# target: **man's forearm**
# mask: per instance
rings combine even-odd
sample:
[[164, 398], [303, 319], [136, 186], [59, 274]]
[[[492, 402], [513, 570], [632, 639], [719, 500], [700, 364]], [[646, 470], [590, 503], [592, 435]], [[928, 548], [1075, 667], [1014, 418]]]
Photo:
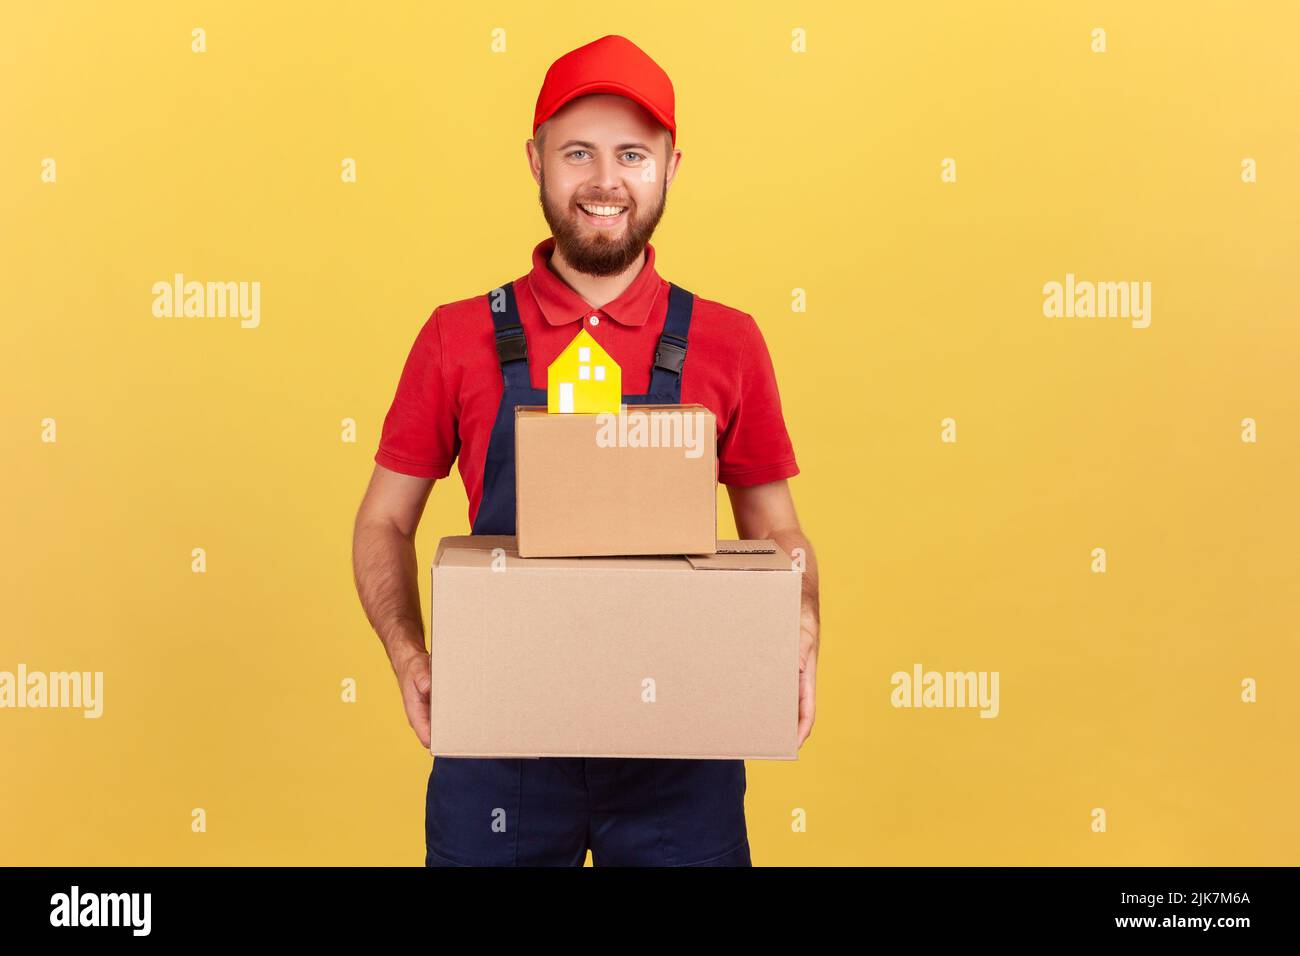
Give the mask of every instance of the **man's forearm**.
[[359, 596], [368, 619], [378, 635], [394, 667], [414, 653], [425, 654], [426, 650], [417, 576], [417, 555], [414, 541], [388, 521], [364, 521], [357, 524], [354, 534], [353, 555], [354, 575]]
[[773, 530], [768, 536], [775, 540], [780, 547], [796, 561], [802, 560], [803, 567], [802, 584], [802, 615], [815, 625], [819, 624], [819, 594], [818, 571], [815, 553], [810, 541], [798, 528]]

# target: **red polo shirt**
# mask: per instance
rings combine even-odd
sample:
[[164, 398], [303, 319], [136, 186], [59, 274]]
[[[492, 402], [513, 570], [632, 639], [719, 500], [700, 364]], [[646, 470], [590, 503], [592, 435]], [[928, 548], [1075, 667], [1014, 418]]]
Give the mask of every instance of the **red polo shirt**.
[[[486, 289], [481, 295], [438, 306], [417, 334], [386, 417], [375, 461], [390, 470], [421, 478], [444, 478], [456, 460], [467, 493], [471, 528], [480, 503], [488, 444], [504, 386], [495, 346]], [[703, 404], [717, 416], [719, 481], [732, 486], [754, 485], [799, 474], [782, 413], [774, 370], [761, 332], [751, 315], [696, 295], [682, 380], [682, 402]], [[656, 273], [654, 247], [647, 244], [644, 266], [625, 292], [602, 308], [594, 309], [548, 267], [555, 240], [549, 237], [534, 248], [532, 270], [512, 283], [527, 344], [531, 384], [545, 390], [548, 366], [583, 326], [621, 367], [623, 394], [644, 394], [649, 388], [654, 349], [666, 319], [670, 285]]]

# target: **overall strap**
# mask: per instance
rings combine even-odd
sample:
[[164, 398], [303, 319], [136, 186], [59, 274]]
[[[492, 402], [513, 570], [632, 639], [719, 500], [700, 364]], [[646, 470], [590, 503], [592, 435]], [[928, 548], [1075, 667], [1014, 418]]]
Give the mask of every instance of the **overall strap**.
[[487, 293], [493, 324], [496, 349], [506, 388], [531, 388], [526, 339], [520, 321], [512, 281], [509, 281]]
[[680, 382], [687, 351], [688, 337], [694, 302], [694, 294], [670, 282], [669, 303], [665, 324], [656, 348], [649, 392], [653, 394], [675, 393], [680, 397]]

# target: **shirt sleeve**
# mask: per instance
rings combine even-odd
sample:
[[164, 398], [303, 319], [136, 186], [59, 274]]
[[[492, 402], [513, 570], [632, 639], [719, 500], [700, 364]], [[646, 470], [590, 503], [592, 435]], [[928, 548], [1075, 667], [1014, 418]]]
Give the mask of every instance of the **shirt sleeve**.
[[445, 383], [441, 337], [438, 319], [440, 307], [429, 318], [418, 333], [404, 365], [392, 403], [385, 418], [375, 461], [385, 468], [414, 477], [437, 479], [447, 476], [459, 450], [455, 408], [448, 398]]
[[784, 421], [774, 368], [764, 338], [752, 316], [746, 316], [738, 357], [738, 397], [735, 411], [723, 434], [719, 436], [719, 482], [733, 486], [749, 486], [791, 477], [799, 473], [792, 446]]

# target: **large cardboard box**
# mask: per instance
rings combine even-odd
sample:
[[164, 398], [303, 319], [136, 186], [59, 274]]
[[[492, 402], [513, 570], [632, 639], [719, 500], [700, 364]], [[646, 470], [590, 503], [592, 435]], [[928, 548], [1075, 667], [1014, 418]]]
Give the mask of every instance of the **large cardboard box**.
[[667, 557], [521, 558], [509, 536], [461, 536], [441, 539], [432, 569], [431, 632], [431, 751], [436, 755], [493, 757], [550, 756], [790, 759], [797, 756], [798, 653], [801, 574], [773, 541], [722, 541], [716, 555]]
[[549, 414], [545, 408], [521, 406], [516, 409], [516, 526], [519, 554], [524, 557], [683, 554], [711, 554], [715, 550], [717, 498], [716, 425], [714, 414], [701, 405], [624, 405], [618, 414]]

